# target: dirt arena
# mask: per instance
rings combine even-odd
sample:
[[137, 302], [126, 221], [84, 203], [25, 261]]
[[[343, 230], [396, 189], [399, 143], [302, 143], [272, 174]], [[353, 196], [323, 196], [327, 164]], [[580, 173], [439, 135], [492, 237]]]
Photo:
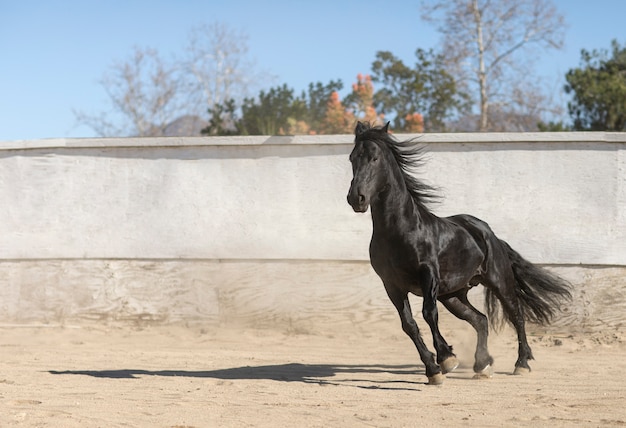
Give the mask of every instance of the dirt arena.
[[53, 327], [4, 326], [0, 330], [0, 426], [41, 427], [184, 427], [371, 426], [378, 427], [453, 426], [501, 427], [506, 426], [626, 426], [626, 342], [620, 332], [605, 332], [592, 335], [530, 335], [536, 360], [531, 363], [534, 372], [527, 376], [510, 376], [516, 357], [516, 340], [510, 329], [490, 336], [490, 350], [496, 361], [493, 379], [474, 381], [471, 367], [475, 334], [464, 327], [443, 330], [463, 363], [441, 386], [429, 386], [412, 344], [396, 324], [379, 323], [367, 326], [338, 326], [333, 329], [254, 328], [144, 327], [67, 326]]

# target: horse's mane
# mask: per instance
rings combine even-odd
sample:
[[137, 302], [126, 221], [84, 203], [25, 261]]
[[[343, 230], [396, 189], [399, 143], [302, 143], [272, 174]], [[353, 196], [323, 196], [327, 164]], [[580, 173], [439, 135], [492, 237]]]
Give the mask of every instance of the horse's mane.
[[391, 134], [387, 132], [387, 125], [383, 126], [372, 126], [368, 123], [361, 123], [357, 127], [359, 130], [356, 134], [355, 142], [362, 141], [372, 141], [379, 145], [384, 150], [389, 150], [399, 167], [407, 189], [414, 201], [419, 205], [424, 206], [437, 201], [441, 199], [437, 188], [419, 180], [413, 175], [418, 168], [424, 163], [425, 159], [424, 153], [425, 151], [424, 147], [416, 143], [417, 138], [400, 141]]

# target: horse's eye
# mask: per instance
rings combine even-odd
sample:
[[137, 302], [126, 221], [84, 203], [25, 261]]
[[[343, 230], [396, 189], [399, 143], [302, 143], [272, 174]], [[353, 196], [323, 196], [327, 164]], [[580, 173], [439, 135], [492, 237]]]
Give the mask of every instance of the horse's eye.
[[379, 158], [376, 156], [372, 158], [371, 161], [373, 162], [377, 162]]

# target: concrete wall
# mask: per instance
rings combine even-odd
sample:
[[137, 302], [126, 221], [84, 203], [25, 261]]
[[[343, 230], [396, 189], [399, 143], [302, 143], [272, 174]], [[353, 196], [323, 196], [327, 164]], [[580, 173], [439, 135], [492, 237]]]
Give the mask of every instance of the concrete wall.
[[[53, 140], [0, 142], [0, 322], [68, 322], [78, 320], [132, 320], [136, 322], [226, 322], [236, 318], [256, 322], [329, 318], [358, 319], [366, 314], [393, 316], [379, 282], [367, 264], [367, 251], [371, 229], [370, 215], [356, 215], [344, 201], [352, 174], [347, 157], [352, 145], [352, 136]], [[466, 212], [486, 220], [498, 235], [535, 263], [557, 266], [583, 292], [589, 283], [609, 279], [606, 287], [618, 287], [617, 302], [624, 309], [623, 275], [626, 259], [626, 134], [615, 133], [540, 133], [536, 134], [427, 134], [419, 140], [428, 147], [428, 162], [418, 174], [425, 180], [440, 187], [445, 200], [432, 208], [439, 216]], [[594, 324], [588, 307], [572, 309], [570, 318]]]

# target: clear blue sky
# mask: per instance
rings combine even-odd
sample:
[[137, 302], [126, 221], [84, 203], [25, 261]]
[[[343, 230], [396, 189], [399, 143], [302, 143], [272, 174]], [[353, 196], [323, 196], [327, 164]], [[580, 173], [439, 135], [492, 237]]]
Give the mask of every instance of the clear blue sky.
[[[191, 0], [170, 1], [158, 0], [63, 1], [0, 0], [0, 51], [2, 55], [0, 70], [0, 141], [47, 138], [95, 136], [89, 128], [76, 125], [72, 108], [94, 113], [109, 109], [106, 95], [98, 81], [115, 60], [125, 60], [135, 46], [156, 48], [165, 59], [185, 46], [191, 28], [204, 23], [221, 22], [248, 35], [249, 54], [259, 68], [277, 77], [273, 84], [285, 83], [299, 91], [312, 82], [341, 79], [347, 87], [354, 81], [357, 73], [368, 73], [377, 50], [389, 50], [409, 64], [413, 63], [415, 49], [436, 47], [440, 37], [432, 25], [420, 21], [419, 0], [356, 1], [332, 0], [299, 1]], [[626, 44], [626, 0], [554, 0], [568, 25], [565, 50], [543, 55], [537, 64], [538, 72], [554, 83], [555, 90], [561, 90], [566, 70], [579, 65], [580, 49], [609, 48], [612, 38]]]

